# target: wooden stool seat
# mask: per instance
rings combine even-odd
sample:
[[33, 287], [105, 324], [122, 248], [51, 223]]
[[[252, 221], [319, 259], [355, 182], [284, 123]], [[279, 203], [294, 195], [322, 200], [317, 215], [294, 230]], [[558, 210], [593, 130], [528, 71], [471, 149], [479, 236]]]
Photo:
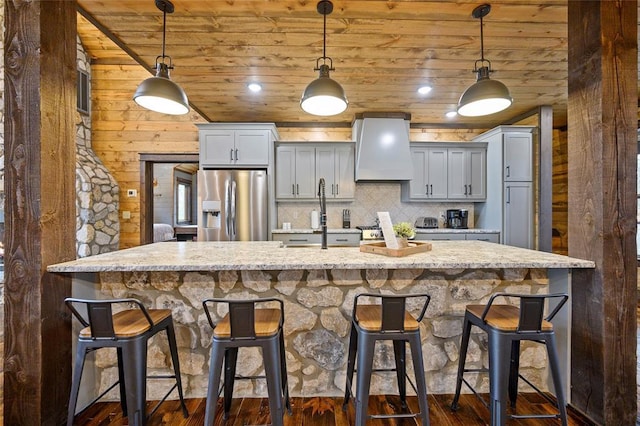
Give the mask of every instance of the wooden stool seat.
[[[113, 315], [113, 325], [114, 333], [117, 338], [126, 338], [140, 335], [148, 331], [151, 327], [147, 319], [140, 309], [132, 309], [119, 312]], [[158, 324], [165, 319], [171, 316], [171, 310], [167, 309], [148, 309], [147, 311], [154, 324]], [[91, 337], [91, 326], [83, 328], [80, 332], [80, 337], [87, 338]]]
[[[517, 331], [520, 323], [520, 310], [518, 307], [510, 305], [492, 305], [485, 318], [485, 321], [487, 325], [496, 329], [504, 331]], [[468, 312], [477, 317], [477, 318], [481, 318], [486, 306], [484, 305], [468, 305], [466, 308]], [[553, 326], [551, 322], [544, 320], [542, 320], [541, 330], [545, 331], [549, 331], [553, 330]]]
[[[278, 309], [255, 309], [255, 319], [254, 324], [256, 337], [263, 337], [272, 336], [279, 332], [281, 321], [281, 311]], [[230, 316], [228, 313], [216, 326], [214, 330], [214, 336], [217, 338], [231, 338], [231, 327]]]
[[[380, 331], [382, 328], [382, 305], [357, 305], [355, 315], [357, 321], [362, 329], [369, 331]], [[414, 331], [419, 329], [419, 322], [407, 311], [404, 312], [404, 330], [409, 331]]]

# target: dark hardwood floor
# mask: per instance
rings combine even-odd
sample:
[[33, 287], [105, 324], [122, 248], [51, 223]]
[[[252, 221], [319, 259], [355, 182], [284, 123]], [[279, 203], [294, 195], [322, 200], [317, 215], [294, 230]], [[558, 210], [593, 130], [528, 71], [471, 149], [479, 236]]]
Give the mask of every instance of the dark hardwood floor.
[[[284, 426], [315, 425], [313, 426], [348, 426], [353, 424], [355, 416], [352, 404], [343, 412], [341, 398], [292, 398], [292, 416], [285, 415]], [[429, 395], [430, 423], [435, 426], [460, 425], [471, 426], [488, 424], [490, 412], [472, 395], [466, 394], [461, 397], [459, 410], [455, 413], [450, 410], [451, 395]], [[269, 424], [268, 399], [233, 399], [230, 416], [225, 422], [218, 412], [214, 425], [236, 426]], [[202, 425], [204, 421], [205, 399], [190, 399], [187, 403], [190, 416], [184, 420], [178, 401], [166, 401], [149, 420], [149, 425], [174, 425], [178, 426], [195, 425]], [[127, 425], [127, 420], [123, 418], [119, 403], [99, 403], [89, 409], [75, 420], [77, 425]], [[533, 413], [542, 414], [553, 413], [554, 408], [537, 394], [521, 394], [518, 399], [518, 413]], [[371, 396], [369, 407], [370, 412], [389, 414], [400, 412], [399, 398], [390, 396]], [[507, 425], [535, 426], [540, 425], [560, 425], [560, 420], [529, 420], [510, 420]], [[412, 419], [395, 420], [370, 420], [367, 426], [384, 425], [419, 425], [420, 421]], [[575, 426], [592, 424], [575, 413], [570, 413], [569, 426]], [[408, 403], [413, 413], [418, 411], [417, 401], [413, 396]]]

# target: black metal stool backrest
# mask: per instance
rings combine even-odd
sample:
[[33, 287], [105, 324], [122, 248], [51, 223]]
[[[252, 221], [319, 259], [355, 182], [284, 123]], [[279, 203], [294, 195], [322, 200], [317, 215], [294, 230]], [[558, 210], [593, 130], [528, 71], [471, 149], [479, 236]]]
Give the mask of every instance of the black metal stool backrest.
[[382, 310], [381, 327], [381, 332], [400, 332], [404, 331], [406, 303], [407, 299], [416, 298], [426, 298], [421, 310], [419, 317], [415, 320], [421, 323], [431, 298], [428, 294], [385, 295], [369, 293], [362, 293], [355, 296], [352, 318], [356, 318], [356, 311], [358, 304], [359, 297], [369, 297], [381, 299]]
[[[151, 326], [153, 326], [153, 322], [149, 314], [143, 304], [136, 299], [131, 298], [121, 299], [95, 300], [71, 298], [66, 298], [65, 303], [72, 313], [84, 327], [90, 327], [92, 339], [108, 339], [117, 340], [113, 325], [113, 305], [118, 304], [135, 304], [141, 311]], [[84, 305], [87, 313], [85, 318], [78, 310], [75, 305]]]
[[[552, 294], [545, 294], [531, 295], [507, 293], [497, 293], [492, 296], [487, 304], [482, 316], [483, 322], [494, 301], [497, 297], [509, 297], [519, 299], [520, 308], [519, 309], [519, 320], [517, 332], [541, 332], [543, 321], [550, 321], [561, 309], [568, 299], [568, 295], [560, 293]], [[545, 306], [547, 302], [556, 299], [560, 300], [549, 315], [544, 316]]]
[[237, 300], [214, 298], [203, 300], [203, 306], [208, 322], [214, 330], [217, 324], [213, 320], [210, 311], [209, 304], [223, 303], [228, 305], [229, 309], [229, 318], [231, 339], [256, 339], [255, 322], [255, 314], [256, 304], [267, 302], [278, 302], [280, 306], [280, 327], [282, 327], [284, 319], [284, 309], [282, 300], [275, 298], [265, 298], [249, 300]]

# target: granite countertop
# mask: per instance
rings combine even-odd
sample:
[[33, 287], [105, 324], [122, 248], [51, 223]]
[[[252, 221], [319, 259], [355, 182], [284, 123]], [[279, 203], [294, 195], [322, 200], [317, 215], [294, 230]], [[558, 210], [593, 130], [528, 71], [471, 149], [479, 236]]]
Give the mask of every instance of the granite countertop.
[[161, 242], [83, 258], [73, 261], [47, 266], [47, 272], [165, 271], [265, 270], [362, 269], [486, 269], [509, 268], [595, 268], [594, 262], [549, 253], [478, 241], [442, 241], [432, 242], [432, 250], [403, 257], [391, 257], [363, 252], [357, 247], [332, 247], [324, 251], [318, 247], [282, 247], [280, 241], [264, 242]]
[[[321, 234], [321, 229], [303, 228], [283, 229], [279, 228], [277, 229], [272, 229], [272, 234]], [[359, 234], [362, 232], [360, 230], [353, 228], [328, 228], [327, 231], [329, 233], [336, 234]]]

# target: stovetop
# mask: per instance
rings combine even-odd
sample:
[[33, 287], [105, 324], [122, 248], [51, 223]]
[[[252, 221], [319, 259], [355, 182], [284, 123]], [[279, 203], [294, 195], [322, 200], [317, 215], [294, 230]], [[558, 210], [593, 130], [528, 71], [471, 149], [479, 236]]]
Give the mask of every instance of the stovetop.
[[379, 226], [373, 225], [368, 225], [363, 226], [356, 226], [356, 229], [363, 230], [379, 230], [380, 228]]

